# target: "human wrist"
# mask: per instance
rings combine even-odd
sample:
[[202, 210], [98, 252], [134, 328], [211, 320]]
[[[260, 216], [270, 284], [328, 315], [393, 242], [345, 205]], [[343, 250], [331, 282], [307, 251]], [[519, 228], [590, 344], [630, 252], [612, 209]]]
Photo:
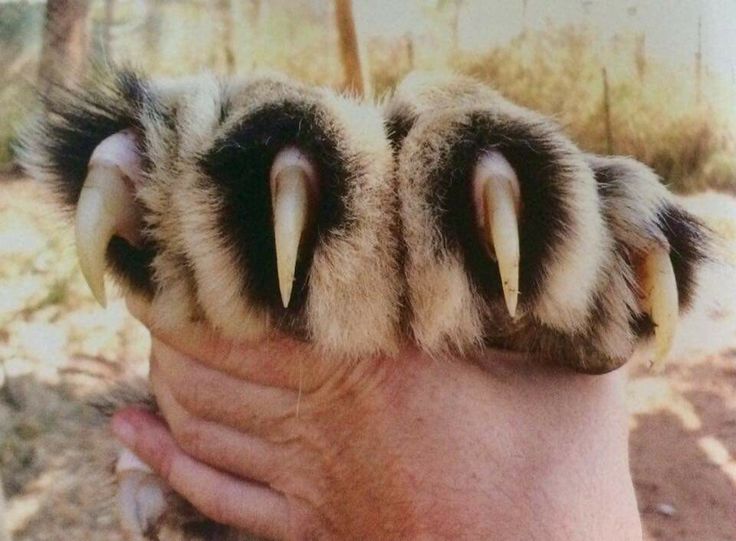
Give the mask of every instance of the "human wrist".
[[558, 369], [525, 366], [523, 360], [498, 355], [500, 365], [489, 371], [467, 362], [440, 361], [416, 356], [404, 357], [386, 386], [380, 388], [383, 442], [391, 442], [393, 458], [391, 480], [396, 486], [395, 493], [409, 501], [407, 521], [417, 538], [432, 537], [514, 539], [536, 537], [548, 539], [641, 539], [641, 531], [627, 459], [627, 417], [624, 401], [624, 372], [594, 377], [574, 374]]

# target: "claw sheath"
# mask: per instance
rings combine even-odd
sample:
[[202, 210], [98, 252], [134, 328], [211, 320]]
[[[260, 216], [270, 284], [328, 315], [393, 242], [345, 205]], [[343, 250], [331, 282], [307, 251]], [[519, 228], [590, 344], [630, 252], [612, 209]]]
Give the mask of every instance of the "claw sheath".
[[515, 317], [518, 299], [520, 249], [518, 225], [520, 201], [518, 180], [510, 164], [500, 153], [494, 151], [487, 153], [480, 158], [475, 170], [476, 193], [480, 194], [480, 200], [476, 198], [476, 204], [482, 206], [483, 212], [481, 218], [485, 239], [495, 254], [498, 263], [506, 306], [511, 317]]

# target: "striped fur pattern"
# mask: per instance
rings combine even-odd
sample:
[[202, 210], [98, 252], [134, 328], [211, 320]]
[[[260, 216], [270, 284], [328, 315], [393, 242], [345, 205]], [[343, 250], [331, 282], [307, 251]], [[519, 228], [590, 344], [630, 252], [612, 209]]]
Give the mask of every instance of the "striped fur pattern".
[[[46, 104], [46, 113], [26, 130], [20, 152], [25, 170], [57, 191], [61, 204], [73, 213], [93, 150], [104, 138], [129, 127], [136, 132], [146, 180], [134, 196], [144, 218], [143, 242], [136, 247], [115, 236], [108, 249], [108, 266], [127, 294], [143, 296], [152, 303], [156, 325], [171, 329], [190, 321], [203, 321], [236, 339], [262, 339], [277, 330], [301, 338], [324, 354], [354, 360], [372, 354], [394, 354], [402, 343], [411, 343], [435, 356], [473, 356], [489, 346], [528, 352], [587, 373], [603, 373], [623, 365], [638, 344], [650, 342], [654, 326], [641, 307], [638, 264], [651, 245], [670, 245], [682, 310], [694, 299], [698, 268], [707, 256], [708, 235], [703, 225], [677, 205], [650, 169], [629, 158], [592, 156], [579, 150], [553, 121], [512, 103], [477, 81], [455, 76], [411, 74], [381, 106], [303, 85], [274, 74], [224, 80], [207, 74], [187, 79], [152, 81], [130, 72], [111, 70], [77, 89], [59, 89]], [[475, 224], [470, 186], [473, 167], [482, 151], [499, 150], [518, 174], [522, 200], [520, 220], [521, 260], [518, 318], [511, 319], [505, 308], [497, 264], [484, 247]], [[276, 152], [290, 144], [306, 152], [317, 168], [321, 188], [315, 223], [300, 253], [291, 305], [284, 310], [279, 298], [268, 176]], [[212, 534], [237, 540], [241, 535], [197, 518], [185, 505], [175, 502], [150, 534], [152, 539], [200, 539]], [[132, 400], [112, 398], [113, 408]]]
[[[696, 281], [695, 271], [706, 255], [709, 241], [704, 227], [679, 207], [651, 170], [630, 158], [593, 156], [578, 150], [553, 121], [513, 104], [474, 79], [417, 74], [407, 77], [384, 108], [397, 158], [397, 186], [399, 197], [411, 336], [426, 350], [442, 355], [453, 354], [467, 355], [489, 346], [530, 352], [588, 373], [603, 373], [624, 365], [638, 343], [649, 343], [654, 327], [641, 305], [637, 264], [654, 244], [670, 245], [682, 309], [688, 308]], [[513, 321], [506, 312], [497, 264], [484, 248], [473, 219], [470, 188], [473, 167], [481, 153], [491, 148], [502, 152], [519, 177], [522, 203], [520, 231], [521, 254], [519, 312]]]
[[[36, 122], [25, 134], [21, 158], [29, 173], [56, 189], [64, 205], [73, 211], [86, 175], [86, 164], [97, 143], [127, 126], [137, 131], [146, 180], [135, 195], [145, 220], [144, 241], [138, 248], [114, 237], [107, 255], [112, 272], [127, 291], [151, 299], [157, 325], [171, 329], [188, 321], [205, 320], [227, 336], [245, 340], [262, 338], [272, 330], [284, 331], [308, 341], [325, 352], [351, 358], [396, 351], [400, 308], [395, 217], [396, 197], [393, 185], [393, 161], [379, 109], [323, 89], [309, 88], [274, 74], [242, 80], [223, 80], [207, 75], [179, 81], [149, 81], [129, 72], [113, 72], [104, 80], [91, 83], [84, 91], [65, 91], [47, 105], [48, 114]], [[287, 310], [282, 307], [278, 289], [268, 176], [274, 154], [290, 144], [304, 150], [316, 165], [322, 186], [313, 232], [297, 268], [294, 298]]]

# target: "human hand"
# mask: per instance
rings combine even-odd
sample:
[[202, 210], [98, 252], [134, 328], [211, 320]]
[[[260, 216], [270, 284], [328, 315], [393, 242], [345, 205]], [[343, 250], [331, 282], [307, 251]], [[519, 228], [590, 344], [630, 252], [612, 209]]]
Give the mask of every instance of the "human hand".
[[[116, 435], [175, 489], [211, 519], [276, 539], [318, 538], [621, 539], [642, 538], [627, 460], [627, 421], [623, 399], [623, 371], [594, 378], [536, 365], [518, 355], [494, 352], [473, 361], [435, 360], [409, 349], [394, 358], [373, 358], [347, 363], [321, 357], [304, 344], [286, 338], [250, 345], [229, 342], [202, 328], [194, 327], [176, 335], [155, 333], [150, 379], [167, 424], [147, 413], [130, 409], [118, 413], [113, 422]], [[137, 309], [137, 316], [146, 322], [146, 314]]]

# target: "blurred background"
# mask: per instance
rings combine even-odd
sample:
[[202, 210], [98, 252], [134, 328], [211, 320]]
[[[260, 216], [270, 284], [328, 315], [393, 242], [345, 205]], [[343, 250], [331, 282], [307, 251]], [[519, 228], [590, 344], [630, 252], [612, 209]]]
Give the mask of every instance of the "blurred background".
[[[691, 191], [705, 187], [732, 187], [736, 172], [736, 145], [732, 128], [736, 109], [736, 7], [733, 0], [623, 0], [616, 2], [592, 1], [490, 0], [355, 0], [352, 12], [364, 54], [364, 68], [377, 97], [386, 93], [411, 69], [451, 69], [484, 79], [515, 101], [556, 117], [580, 145], [592, 151], [630, 154], [650, 164], [678, 191]], [[46, 25], [46, 2], [0, 0], [0, 164], [12, 160], [11, 146], [16, 127], [34, 106], [34, 85], [52, 78], [70, 80], [104, 58], [126, 63], [150, 73], [171, 76], [210, 70], [224, 74], [245, 73], [260, 68], [277, 69], [312, 83], [339, 87], [345, 84], [333, 0], [264, 1], [260, 0], [63, 0]]]
[[107, 60], [125, 63], [154, 75], [177, 76], [208, 70], [226, 75], [245, 74], [258, 69], [278, 69], [306, 82], [351, 90], [364, 87], [380, 100], [412, 69], [449, 69], [483, 79], [514, 101], [555, 117], [579, 146], [589, 151], [632, 155], [654, 168], [687, 206], [720, 234], [723, 265], [709, 270], [704, 279], [704, 300], [681, 324], [677, 343], [663, 374], [651, 374], [642, 363], [631, 363], [630, 399], [632, 467], [647, 540], [736, 541], [736, 272], [736, 25], [736, 3], [732, 0], [557, 0], [333, 0], [0, 0], [0, 472], [6, 499], [5, 526], [15, 540], [121, 539], [115, 516], [108, 510], [110, 487], [94, 478], [95, 465], [89, 464], [90, 447], [111, 445], [101, 434], [105, 423], [86, 404], [88, 397], [105, 392], [117, 378], [145, 372], [148, 341], [145, 331], [129, 318], [119, 298], [105, 311], [95, 306], [77, 268], [70, 228], [49, 202], [44, 188], [24, 178], [13, 162], [13, 145], [18, 127], [38, 108], [37, 97], [51, 82], [72, 82]]

